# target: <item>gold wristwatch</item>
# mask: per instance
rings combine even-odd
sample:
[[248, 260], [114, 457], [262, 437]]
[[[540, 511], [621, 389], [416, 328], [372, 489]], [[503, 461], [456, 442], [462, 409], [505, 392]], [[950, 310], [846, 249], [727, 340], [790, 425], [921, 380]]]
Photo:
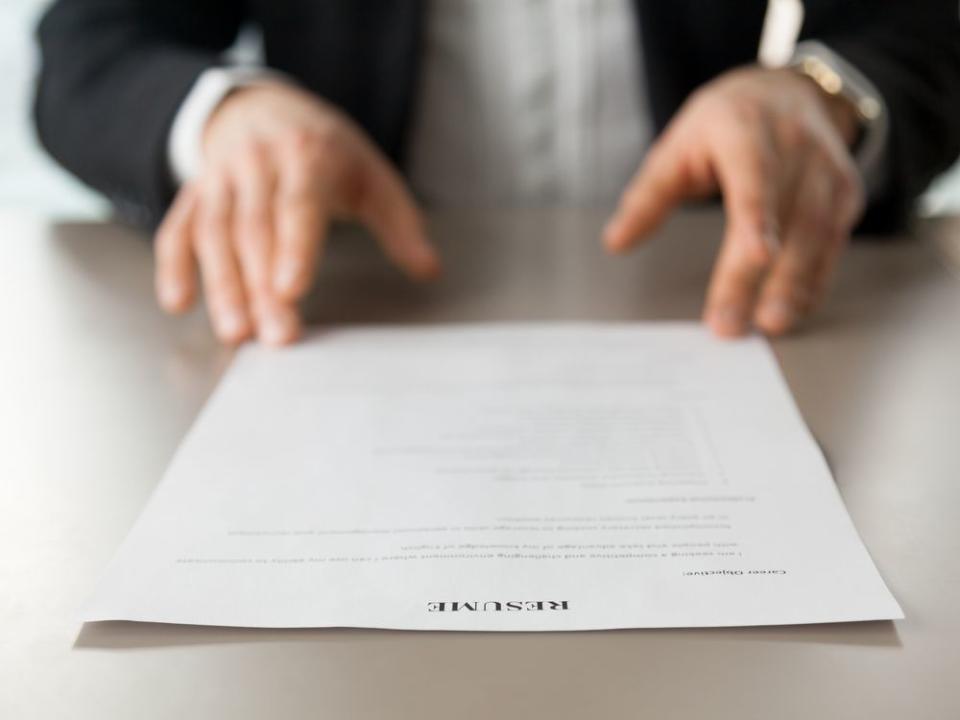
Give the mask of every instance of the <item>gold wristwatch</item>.
[[807, 41], [797, 45], [792, 58], [786, 67], [811, 79], [827, 94], [844, 100], [852, 107], [859, 121], [861, 131], [859, 140], [853, 150], [855, 160], [869, 189], [881, 182], [884, 168], [884, 159], [888, 133], [888, 117], [882, 97], [870, 81], [856, 68], [828, 47], [816, 41]]

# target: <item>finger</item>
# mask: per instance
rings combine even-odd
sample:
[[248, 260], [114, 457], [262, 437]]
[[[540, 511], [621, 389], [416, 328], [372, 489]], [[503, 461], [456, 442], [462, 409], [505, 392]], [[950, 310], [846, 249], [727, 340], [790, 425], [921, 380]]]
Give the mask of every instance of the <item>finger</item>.
[[781, 197], [779, 181], [784, 177], [780, 170], [776, 148], [768, 124], [761, 119], [757, 122], [736, 124], [732, 122], [718, 126], [709, 136], [713, 168], [722, 190], [728, 233], [743, 245], [742, 252], [753, 254], [755, 264], [769, 264], [778, 251], [780, 243], [778, 221], [780, 214], [779, 201]]
[[678, 204], [688, 196], [704, 194], [713, 182], [703, 162], [697, 163], [691, 158], [698, 150], [674, 138], [678, 136], [675, 130], [669, 132], [650, 150], [640, 169], [623, 194], [617, 210], [607, 224], [603, 233], [604, 246], [611, 252], [623, 252], [631, 248], [655, 230]]
[[277, 297], [272, 281], [272, 256], [274, 249], [274, 229], [273, 212], [274, 174], [271, 166], [260, 147], [256, 146], [247, 150], [238, 157], [233, 180], [235, 190], [234, 235], [249, 309], [260, 341], [270, 345], [281, 345], [293, 341], [299, 334], [299, 320], [292, 304]]
[[754, 123], [740, 124], [732, 122], [720, 125], [707, 137], [712, 166], [722, 189], [726, 220], [725, 237], [708, 290], [705, 319], [715, 333], [722, 337], [738, 337], [748, 330], [760, 286], [779, 245], [777, 219], [781, 212], [778, 203], [781, 194], [778, 182], [784, 177], [776, 171], [777, 157], [772, 137], [762, 120]]
[[257, 320], [257, 334], [259, 339], [263, 344], [273, 346], [282, 346], [295, 342], [301, 335], [301, 320], [295, 304], [281, 299], [270, 293], [259, 302], [255, 311]]
[[318, 259], [323, 247], [328, 219], [328, 209], [337, 179], [342, 174], [341, 167], [340, 149], [332, 144], [320, 145], [309, 135], [295, 135], [290, 141], [279, 148], [279, 176], [277, 182], [275, 215], [276, 245], [273, 261], [272, 287], [281, 298], [294, 301], [308, 291], [312, 283]]
[[187, 185], [180, 190], [158, 229], [155, 236], [155, 289], [159, 304], [166, 311], [172, 313], [181, 313], [188, 309], [195, 299], [196, 285], [194, 270], [194, 261], [191, 245], [191, 224], [196, 202], [196, 194], [193, 186]]
[[843, 252], [851, 239], [851, 235], [865, 208], [865, 191], [862, 178], [858, 171], [851, 166], [841, 178], [839, 185], [833, 194], [833, 204], [829, 215], [837, 219], [837, 231], [820, 267], [815, 282], [817, 291], [811, 311], [815, 310], [822, 302], [828, 291]]
[[797, 189], [797, 196], [786, 228], [783, 248], [765, 282], [754, 318], [756, 326], [769, 335], [780, 335], [793, 328], [811, 309], [822, 291], [821, 279], [825, 277], [825, 267], [830, 261], [833, 249], [847, 230], [834, 214], [834, 197], [836, 186], [831, 173], [821, 163], [809, 164]]
[[750, 320], [760, 284], [767, 270], [767, 263], [760, 259], [734, 230], [729, 225], [711, 277], [704, 312], [704, 320], [717, 336], [729, 338], [743, 335], [749, 328]]
[[195, 225], [195, 249], [200, 265], [208, 309], [215, 332], [222, 341], [229, 343], [237, 343], [248, 337], [251, 330], [239, 268], [229, 239], [231, 203], [228, 186], [222, 178], [206, 180], [201, 186]]
[[396, 173], [379, 154], [372, 153], [362, 160], [360, 184], [363, 189], [355, 210], [358, 219], [373, 232], [387, 256], [399, 267], [414, 279], [427, 280], [437, 276], [441, 269], [439, 257], [427, 238], [423, 220], [412, 196]]

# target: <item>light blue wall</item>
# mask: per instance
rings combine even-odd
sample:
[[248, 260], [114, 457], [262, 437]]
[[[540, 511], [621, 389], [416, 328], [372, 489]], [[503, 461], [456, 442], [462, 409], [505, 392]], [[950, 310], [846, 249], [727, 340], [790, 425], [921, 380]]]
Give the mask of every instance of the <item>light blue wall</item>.
[[[33, 26], [46, 0], [0, 0], [0, 77], [7, 81], [5, 90], [0, 96], [0, 208], [17, 208], [25, 211], [75, 217], [102, 217], [107, 211], [104, 202], [54, 165], [38, 147], [29, 122], [29, 101], [35, 62], [35, 51], [33, 45]], [[925, 202], [928, 209], [940, 212], [960, 212], [960, 165], [935, 185]]]

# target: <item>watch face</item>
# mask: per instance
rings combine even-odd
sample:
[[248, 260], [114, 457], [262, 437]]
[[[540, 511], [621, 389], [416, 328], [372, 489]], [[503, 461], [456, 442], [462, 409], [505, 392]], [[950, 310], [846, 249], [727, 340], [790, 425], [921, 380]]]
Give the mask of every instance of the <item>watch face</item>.
[[[806, 53], [790, 66], [813, 80], [827, 94], [844, 99], [850, 103], [863, 124], [868, 124], [876, 120], [882, 112], [882, 107], [878, 98], [864, 87], [868, 81], [859, 81], [855, 69], [843, 67], [844, 63], [838, 57], [834, 64], [820, 54]], [[827, 48], [823, 46], [822, 53], [831, 53]]]

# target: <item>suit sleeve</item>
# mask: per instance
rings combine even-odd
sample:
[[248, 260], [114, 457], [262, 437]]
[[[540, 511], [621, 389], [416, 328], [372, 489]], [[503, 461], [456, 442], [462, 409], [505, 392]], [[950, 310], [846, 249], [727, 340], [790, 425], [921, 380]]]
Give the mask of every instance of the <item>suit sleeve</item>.
[[948, 168], [960, 153], [960, 13], [956, 0], [915, 0], [911, 2], [879, 3], [875, 17], [854, 33], [817, 37], [860, 70], [877, 88], [885, 100], [889, 113], [890, 131], [884, 183], [873, 198], [861, 228], [870, 232], [898, 229], [909, 216], [914, 201], [936, 175]]
[[243, 3], [228, 0], [56, 0], [37, 27], [42, 61], [33, 110], [39, 139], [51, 155], [78, 178], [107, 196], [123, 218], [140, 225], [151, 226], [158, 224], [175, 190], [167, 165], [167, 141], [173, 118], [197, 77], [205, 70], [221, 63], [220, 54], [233, 43], [241, 25]]

